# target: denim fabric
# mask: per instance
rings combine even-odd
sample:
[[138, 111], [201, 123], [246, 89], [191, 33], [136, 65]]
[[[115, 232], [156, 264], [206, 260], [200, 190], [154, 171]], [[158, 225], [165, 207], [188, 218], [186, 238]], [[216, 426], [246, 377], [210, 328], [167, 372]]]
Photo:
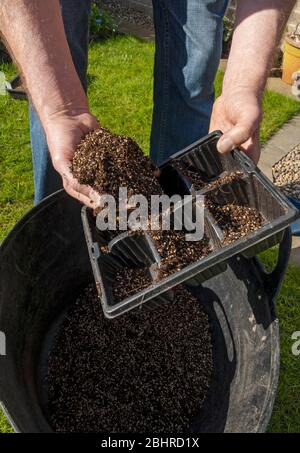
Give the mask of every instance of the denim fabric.
[[174, 153], [184, 148], [208, 133], [209, 124], [214, 98], [214, 80], [221, 55], [222, 39], [222, 20], [228, 4], [228, 0], [153, 0], [156, 43], [154, 78], [154, 106], [151, 139], [151, 159], [158, 164]]
[[[207, 134], [214, 97], [213, 83], [221, 54], [222, 32], [222, 19], [229, 0], [153, 0], [156, 41], [154, 80], [154, 104], [151, 140], [151, 159], [158, 164], [169, 156]], [[66, 33], [76, 68], [85, 87], [86, 81], [87, 48], [89, 0], [61, 0]], [[53, 168], [50, 160], [44, 132], [35, 112], [31, 107], [30, 120], [34, 170], [35, 192], [35, 203], [62, 187], [61, 179]]]
[[[88, 40], [90, 0], [61, 0], [61, 6], [65, 29], [74, 64], [83, 86], [86, 90], [87, 82], [86, 75], [87, 67]], [[30, 132], [34, 174], [34, 180], [35, 196], [34, 200], [35, 204], [44, 198], [62, 187], [62, 181], [60, 176], [54, 169], [49, 154], [45, 134], [37, 114], [32, 106], [30, 106]]]

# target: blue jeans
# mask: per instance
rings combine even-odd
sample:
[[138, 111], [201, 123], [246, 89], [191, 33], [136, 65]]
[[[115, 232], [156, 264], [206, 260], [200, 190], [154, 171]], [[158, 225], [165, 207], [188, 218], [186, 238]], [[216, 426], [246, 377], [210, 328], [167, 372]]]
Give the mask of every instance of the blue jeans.
[[153, 161], [159, 164], [171, 155], [194, 142], [208, 133], [210, 119], [214, 98], [214, 82], [221, 55], [222, 47], [223, 19], [229, 0], [152, 0], [154, 9], [154, 16], [156, 39], [154, 91], [154, 104], [151, 139], [151, 157]]
[[[214, 88], [213, 84], [221, 54], [222, 36], [222, 20], [229, 0], [153, 0], [156, 43], [154, 79], [154, 103], [151, 138], [151, 158], [158, 165], [169, 156], [207, 134], [214, 97]], [[89, 0], [61, 0], [65, 29], [75, 65], [83, 85], [86, 86], [87, 53]], [[31, 137], [33, 156], [35, 191], [35, 203], [62, 187], [61, 179], [52, 167], [43, 130], [36, 113], [31, 107], [30, 117]]]

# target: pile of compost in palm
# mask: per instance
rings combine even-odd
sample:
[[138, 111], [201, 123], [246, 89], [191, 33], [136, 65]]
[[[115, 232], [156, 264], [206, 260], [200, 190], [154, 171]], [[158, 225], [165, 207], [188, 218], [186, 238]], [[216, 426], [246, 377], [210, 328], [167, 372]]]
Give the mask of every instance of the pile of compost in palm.
[[186, 432], [193, 421], [197, 417], [210, 388], [213, 368], [212, 359], [212, 344], [208, 318], [197, 300], [182, 286], [177, 287], [175, 301], [154, 311], [136, 310], [113, 320], [108, 320], [104, 317], [94, 285], [89, 285], [71, 307], [59, 331], [49, 356], [46, 383], [48, 390], [48, 407], [53, 428], [58, 432], [125, 432], [177, 433]]
[[90, 185], [96, 191], [100, 194], [108, 194], [113, 196], [117, 199], [119, 195], [119, 187], [126, 187], [128, 192], [128, 197], [138, 194], [144, 195], [149, 203], [151, 195], [162, 195], [162, 190], [157, 179], [153, 174], [155, 167], [149, 158], [145, 156], [137, 144], [130, 138], [113, 134], [106, 129], [101, 128], [86, 135], [77, 148], [72, 163], [72, 171], [74, 176], [82, 184]]

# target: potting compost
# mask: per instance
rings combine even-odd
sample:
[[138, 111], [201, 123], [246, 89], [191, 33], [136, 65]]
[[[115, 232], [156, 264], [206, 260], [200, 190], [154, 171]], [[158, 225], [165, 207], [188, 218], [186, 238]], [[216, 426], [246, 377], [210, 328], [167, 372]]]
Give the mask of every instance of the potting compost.
[[[184, 286], [176, 286], [174, 302], [153, 311], [135, 310], [113, 320], [107, 320], [103, 315], [95, 287], [91, 284], [79, 297], [70, 309], [50, 354], [47, 379], [50, 412], [54, 429], [60, 432], [150, 432], [154, 433], [171, 432], [181, 433], [186, 431], [198, 414], [209, 389], [212, 375], [212, 345], [208, 319], [199, 303]], [[107, 130], [102, 128], [88, 134], [79, 145], [75, 153], [72, 166], [73, 173], [80, 183], [90, 185], [101, 194], [119, 195], [119, 187], [127, 187], [128, 195], [143, 194], [149, 202], [152, 195], [161, 195], [163, 192], [158, 180], [154, 175], [155, 167], [134, 141], [129, 138], [112, 134]], [[261, 214], [252, 208], [235, 204], [220, 205], [214, 197], [223, 186], [243, 177], [243, 173], [236, 171], [210, 183], [211, 192], [205, 204], [224, 233], [224, 244], [229, 243], [260, 227], [263, 221]], [[212, 249], [206, 234], [201, 241], [186, 242], [185, 231], [147, 230], [161, 258], [158, 279], [163, 278], [208, 255]], [[151, 275], [148, 267], [134, 268], [123, 267], [116, 270], [112, 285], [112, 291], [115, 303], [151, 285]], [[194, 168], [176, 168], [189, 179], [197, 190], [207, 185]], [[102, 254], [109, 251], [106, 246], [101, 248]]]
[[250, 233], [255, 231], [262, 226], [264, 220], [261, 214], [256, 209], [246, 206], [244, 206], [233, 203], [222, 205], [217, 204], [212, 196], [208, 196], [207, 199], [206, 204], [218, 225], [222, 230], [224, 236], [223, 245], [229, 244]]
[[181, 174], [190, 180], [193, 185], [194, 190], [200, 190], [205, 186], [205, 182], [203, 178], [196, 169], [191, 166], [186, 166], [181, 163], [181, 162], [175, 162], [173, 165]]
[[[134, 141], [130, 138], [116, 135], [104, 128], [100, 129], [90, 133], [82, 140], [77, 149], [73, 160], [72, 169], [74, 176], [83, 184], [88, 184], [101, 194], [110, 194], [117, 198], [119, 193], [119, 187], [127, 187], [129, 196], [136, 194], [143, 194], [150, 203], [151, 195], [162, 195], [162, 189], [157, 179], [154, 175], [155, 166]], [[159, 230], [149, 232], [157, 247], [162, 259], [159, 276], [162, 278], [180, 270], [184, 267], [208, 255], [212, 250], [206, 235], [201, 241], [189, 242], [185, 241], [185, 231], [167, 231]], [[262, 225], [263, 218], [255, 209], [237, 205], [220, 206], [214, 202], [212, 195], [209, 202], [209, 208], [219, 225], [224, 231], [224, 243], [229, 243], [253, 231]], [[206, 185], [196, 169], [186, 167], [180, 163], [176, 163], [176, 168], [192, 181], [195, 191]], [[217, 189], [225, 184], [229, 184], [244, 177], [241, 171], [235, 171], [216, 180], [207, 185], [207, 189]], [[138, 284], [137, 289], [143, 289], [146, 285]], [[133, 278], [134, 271], [131, 271], [131, 278]]]
[[176, 231], [160, 230], [158, 231], [150, 231], [149, 233], [155, 244], [162, 259], [160, 266], [159, 278], [162, 278], [180, 270], [184, 267], [192, 263], [197, 261], [206, 256], [212, 251], [207, 236], [205, 236], [201, 241], [187, 242], [185, 238], [185, 231]]
[[244, 176], [244, 173], [240, 171], [235, 171], [228, 174], [226, 174], [219, 178], [207, 184], [206, 185], [206, 190], [220, 189], [223, 185], [227, 184], [231, 184], [235, 182], [236, 181], [242, 180]]
[[[87, 135], [80, 143], [75, 153], [72, 166], [74, 176], [83, 184], [88, 184], [101, 194], [106, 193], [112, 195], [117, 198], [119, 193], [119, 187], [127, 187], [129, 196], [135, 194], [143, 194], [150, 203], [151, 195], [159, 195], [163, 193], [158, 181], [154, 174], [155, 166], [132, 139], [112, 134], [107, 130], [102, 128]], [[160, 273], [161, 277], [168, 275], [207, 255], [211, 250], [206, 237], [201, 241], [186, 243], [184, 231], [158, 231], [150, 231], [150, 233], [157, 246], [162, 258]], [[128, 281], [129, 275], [125, 277], [126, 270], [121, 271], [124, 279]], [[138, 284], [137, 288], [142, 289], [146, 285]], [[130, 270], [130, 278], [133, 278], [134, 270]], [[119, 275], [116, 281], [120, 281]]]
[[142, 151], [136, 143], [130, 138], [113, 134], [106, 129], [102, 128], [86, 135], [77, 148], [73, 159], [72, 166], [73, 175], [78, 179], [80, 183], [89, 185], [101, 194], [109, 194], [113, 196], [117, 199], [119, 195], [119, 187], [127, 187], [128, 193], [128, 197], [135, 194], [140, 194], [145, 196], [149, 202], [151, 195], [162, 195], [162, 190], [157, 179], [152, 175], [155, 168], [150, 159], [144, 155]]
[[119, 268], [115, 274], [114, 278], [113, 287], [113, 291], [114, 299], [116, 302], [130, 296], [133, 293], [140, 291], [149, 286], [152, 282], [151, 276], [149, 272], [148, 268], [129, 268], [125, 267], [123, 268]]
[[208, 318], [197, 300], [184, 287], [178, 286], [176, 290], [176, 299], [173, 303], [154, 311], [139, 310], [125, 314], [114, 320], [108, 320], [103, 316], [95, 286], [90, 284], [71, 307], [64, 321], [48, 359], [48, 374], [46, 380], [49, 398], [49, 407], [53, 428], [58, 432], [149, 432], [153, 433], [172, 432], [180, 433], [186, 431], [199, 412], [209, 389], [212, 375], [212, 346]]

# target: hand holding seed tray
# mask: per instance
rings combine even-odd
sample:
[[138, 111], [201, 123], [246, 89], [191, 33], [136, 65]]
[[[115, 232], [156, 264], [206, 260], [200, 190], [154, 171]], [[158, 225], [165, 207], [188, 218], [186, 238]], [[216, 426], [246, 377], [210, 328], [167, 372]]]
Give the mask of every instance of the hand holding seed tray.
[[[151, 161], [131, 138], [111, 134], [107, 129], [101, 128], [86, 135], [76, 149], [72, 163], [72, 173], [79, 183], [89, 185], [98, 195], [107, 194], [113, 197], [119, 208], [119, 188], [127, 188], [128, 196], [143, 195], [147, 201], [148, 222], [147, 232], [153, 240], [162, 259], [159, 271], [158, 279], [161, 279], [206, 256], [213, 250], [205, 233], [200, 240], [190, 242], [186, 240], [186, 232], [184, 228], [178, 231], [174, 228], [164, 229], [160, 222], [158, 229], [151, 229], [151, 197], [155, 195], [159, 196], [163, 195], [162, 187], [153, 172], [155, 167]], [[216, 219], [218, 224], [224, 231], [224, 244], [228, 244], [259, 228], [263, 221], [262, 215], [253, 208], [235, 203], [220, 205], [213, 194], [206, 198], [206, 206]], [[222, 189], [224, 184], [230, 184], [243, 178], [243, 172], [237, 171], [223, 176], [205, 186], [214, 189], [214, 193]], [[189, 178], [197, 191], [206, 183], [200, 182], [198, 173], [187, 170], [182, 166], [178, 166], [177, 171]], [[120, 274], [115, 280], [124, 281], [126, 276]], [[99, 213], [105, 204], [96, 208], [96, 213]], [[142, 274], [139, 278], [147, 284], [147, 280]], [[115, 227], [120, 234], [118, 222]], [[126, 223], [126, 229], [131, 227]], [[194, 174], [198, 177], [193, 179]]]

